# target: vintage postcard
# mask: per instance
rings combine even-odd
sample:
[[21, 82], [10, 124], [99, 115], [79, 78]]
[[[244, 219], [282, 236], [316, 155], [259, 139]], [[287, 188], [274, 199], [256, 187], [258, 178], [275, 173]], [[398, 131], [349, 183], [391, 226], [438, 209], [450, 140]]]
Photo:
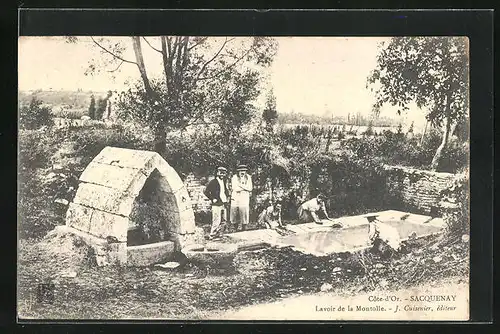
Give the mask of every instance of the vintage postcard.
[[20, 36], [18, 53], [19, 61], [18, 319], [24, 320], [108, 320], [358, 320], [463, 321], [469, 319], [469, 42], [467, 37], [311, 37], [97, 36]]

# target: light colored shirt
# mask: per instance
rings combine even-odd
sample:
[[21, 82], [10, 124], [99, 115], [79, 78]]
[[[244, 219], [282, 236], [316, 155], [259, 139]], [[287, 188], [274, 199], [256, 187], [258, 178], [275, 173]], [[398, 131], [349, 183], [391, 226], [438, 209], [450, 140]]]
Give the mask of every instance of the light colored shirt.
[[234, 205], [239, 206], [249, 206], [250, 197], [251, 191], [252, 193], [253, 187], [252, 180], [250, 175], [246, 174], [245, 176], [241, 178], [237, 175], [234, 175], [231, 180], [231, 186], [232, 190], [231, 199]]
[[318, 203], [316, 198], [314, 198], [310, 200], [305, 202], [301, 205], [302, 209], [311, 212], [316, 212], [320, 210], [325, 210], [324, 202], [323, 204], [320, 204]]
[[218, 182], [219, 182], [220, 190], [220, 198], [223, 203], [226, 203], [227, 201], [227, 197], [226, 195], [224, 181], [221, 179], [217, 178]]

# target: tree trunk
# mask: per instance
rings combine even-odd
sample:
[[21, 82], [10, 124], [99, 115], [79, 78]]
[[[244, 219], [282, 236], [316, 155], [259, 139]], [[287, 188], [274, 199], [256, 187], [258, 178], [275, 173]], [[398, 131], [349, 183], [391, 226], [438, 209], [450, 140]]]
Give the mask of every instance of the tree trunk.
[[161, 156], [165, 158], [166, 142], [166, 131], [165, 126], [162, 124], [164, 123], [160, 123], [156, 125], [154, 133], [154, 150]]
[[424, 142], [424, 140], [427, 130], [429, 122], [427, 119], [424, 129], [424, 130], [422, 134], [421, 140], [419, 146], [422, 146]]
[[439, 164], [440, 164], [443, 151], [446, 150], [447, 147], [450, 134], [451, 126], [451, 121], [448, 115], [445, 119], [445, 123], [443, 136], [442, 141], [439, 147], [438, 147], [434, 156], [431, 163], [431, 168], [434, 172], [435, 171], [439, 168]]
[[141, 38], [137, 36], [133, 36], [135, 37], [132, 37], [133, 43], [133, 47], [139, 71], [145, 87], [146, 92], [153, 102], [155, 97], [149, 80], [147, 74], [143, 57], [140, 39]]

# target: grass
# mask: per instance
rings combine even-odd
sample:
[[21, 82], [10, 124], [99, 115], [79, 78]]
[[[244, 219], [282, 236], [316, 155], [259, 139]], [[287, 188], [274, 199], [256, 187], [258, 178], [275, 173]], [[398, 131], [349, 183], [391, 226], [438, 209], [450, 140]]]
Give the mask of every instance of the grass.
[[[458, 277], [464, 282], [468, 282], [468, 245], [457, 240], [450, 242], [437, 239], [430, 239], [407, 245], [406, 250], [387, 259], [371, 253], [355, 254], [345, 253], [322, 257], [307, 255], [288, 249], [271, 248], [253, 252], [240, 252], [235, 259], [233, 270], [220, 271], [203, 269], [187, 263], [174, 270], [160, 270], [154, 267], [144, 268], [94, 267], [89, 259], [85, 246], [66, 236], [53, 235], [39, 242], [33, 241], [21, 241], [18, 272], [18, 305], [19, 317], [27, 319], [202, 319], [243, 306], [274, 301], [299, 293], [317, 293], [323, 283], [330, 283], [338, 293], [353, 295], [362, 291], [370, 292], [382, 288], [392, 290]], [[42, 282], [52, 282], [55, 286], [53, 303], [39, 303], [36, 299], [36, 286]], [[65, 278], [60, 274], [68, 270], [73, 270], [77, 273], [75, 278]]]

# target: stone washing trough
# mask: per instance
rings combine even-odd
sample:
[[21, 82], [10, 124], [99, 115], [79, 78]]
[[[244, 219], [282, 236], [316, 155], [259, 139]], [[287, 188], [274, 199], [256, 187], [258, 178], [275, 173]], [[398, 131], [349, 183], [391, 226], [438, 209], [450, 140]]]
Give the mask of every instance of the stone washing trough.
[[[115, 264], [133, 266], [146, 266], [168, 259], [187, 245], [202, 242], [203, 238], [203, 231], [195, 226], [194, 217], [190, 198], [184, 184], [174, 169], [155, 152], [133, 150], [106, 146], [91, 162], [80, 176], [78, 189], [72, 203], [69, 204], [66, 216], [66, 230], [79, 236], [95, 250], [97, 265]], [[156, 216], [151, 220], [157, 222], [158, 226], [148, 226], [162, 231], [161, 238], [155, 242], [131, 242], [131, 232], [137, 230], [137, 220], [133, 218], [133, 210], [140, 197], [149, 195], [154, 191], [155, 208], [161, 208], [155, 212]], [[147, 206], [142, 212], [148, 212]]]
[[345, 227], [341, 229], [332, 227], [333, 223], [325, 220], [323, 225], [311, 223], [292, 225], [287, 225], [287, 229], [296, 233], [288, 236], [282, 236], [272, 230], [258, 230], [233, 233], [227, 235], [237, 244], [250, 245], [257, 244], [281, 247], [290, 247], [301, 252], [318, 256], [323, 256], [335, 253], [359, 251], [371, 247], [371, 243], [369, 239], [369, 225], [367, 217], [376, 216], [379, 221], [394, 228], [399, 235], [399, 241], [407, 241], [413, 234], [417, 239], [443, 232], [445, 224], [441, 218], [436, 218], [392, 210], [373, 213], [357, 216], [337, 218]]

